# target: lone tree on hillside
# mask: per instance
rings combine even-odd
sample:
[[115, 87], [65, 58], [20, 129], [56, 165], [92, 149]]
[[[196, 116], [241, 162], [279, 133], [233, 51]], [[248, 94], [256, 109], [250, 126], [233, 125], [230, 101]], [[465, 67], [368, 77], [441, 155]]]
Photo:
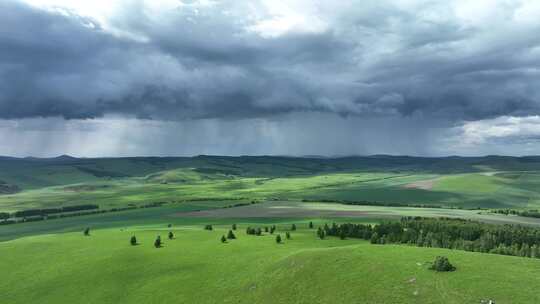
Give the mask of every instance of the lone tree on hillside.
[[174, 234], [170, 231], [168, 234], [168, 238], [171, 240], [174, 238]]
[[224, 236], [226, 235], [222, 235], [221, 240], [222, 243], [226, 243], [227, 241], [226, 237]]
[[236, 237], [233, 232], [232, 230], [229, 230], [227, 237], [227, 239], [236, 239]]
[[158, 235], [154, 243], [155, 248], [160, 248], [162, 246], [161, 237]]
[[278, 234], [276, 237], [276, 243], [280, 244], [282, 241], [281, 236]]
[[430, 269], [434, 270], [438, 272], [446, 272], [453, 271], [456, 269], [449, 261], [447, 257], [441, 256], [437, 256], [434, 262], [430, 268]]
[[90, 228], [88, 227], [84, 229], [84, 234], [85, 236], [89, 236], [89, 234]]
[[291, 231], [295, 231], [296, 229], [296, 225], [293, 223], [291, 227]]
[[130, 240], [130, 243], [132, 246], [137, 245], [137, 240], [135, 236], [132, 236]]
[[290, 239], [291, 237], [290, 233], [288, 232], [286, 232], [286, 239]]
[[236, 230], [237, 228], [236, 224], [232, 224], [232, 230]]
[[311, 220], [309, 223], [309, 228], [312, 229], [314, 228], [313, 223]]

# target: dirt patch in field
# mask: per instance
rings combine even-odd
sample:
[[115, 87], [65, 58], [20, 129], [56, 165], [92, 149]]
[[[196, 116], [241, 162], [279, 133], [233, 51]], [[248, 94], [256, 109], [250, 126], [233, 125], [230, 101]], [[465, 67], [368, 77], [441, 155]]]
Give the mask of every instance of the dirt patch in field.
[[434, 185], [439, 179], [440, 178], [434, 178], [436, 179], [423, 180], [410, 183], [403, 186], [405, 188], [413, 189], [430, 190], [432, 189]]

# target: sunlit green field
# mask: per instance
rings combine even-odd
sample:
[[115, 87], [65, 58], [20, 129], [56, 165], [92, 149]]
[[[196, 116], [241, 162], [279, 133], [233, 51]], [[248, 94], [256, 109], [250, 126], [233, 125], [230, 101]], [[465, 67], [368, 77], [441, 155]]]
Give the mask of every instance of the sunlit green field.
[[[222, 244], [219, 239], [229, 229], [228, 225], [215, 227], [214, 231], [204, 231], [201, 225], [175, 226], [170, 229], [161, 224], [91, 230], [91, 236], [86, 237], [80, 232], [29, 237], [0, 243], [0, 271], [6, 275], [0, 286], [3, 303], [434, 303], [479, 303], [483, 299], [494, 299], [498, 303], [535, 303], [540, 301], [540, 295], [535, 287], [540, 285], [540, 260], [438, 249], [383, 245], [372, 245], [362, 241], [331, 238], [320, 241], [304, 222], [292, 234], [292, 239], [276, 245], [275, 235], [249, 236], [244, 233], [245, 225], [240, 225], [236, 233], [238, 239]], [[438, 255], [446, 255], [459, 269], [451, 273], [436, 273], [428, 269], [429, 263]], [[164, 247], [157, 249], [151, 245], [158, 234], [165, 239]], [[283, 236], [291, 224], [279, 222], [277, 232]], [[138, 238], [140, 245], [129, 246], [129, 239], [133, 234]], [[175, 232], [175, 239], [167, 240], [165, 236], [169, 230]]]
[[[540, 208], [540, 174], [536, 172], [521, 173], [516, 176], [508, 173], [495, 173], [491, 175], [476, 173], [440, 175], [431, 174], [393, 173], [334, 173], [287, 177], [267, 178], [213, 175], [203, 175], [188, 169], [178, 169], [144, 177], [121, 178], [25, 190], [20, 193], [0, 196], [0, 211], [13, 211], [27, 209], [82, 204], [98, 204], [104, 208], [123, 206], [130, 204], [139, 205], [151, 202], [187, 201], [197, 199], [294, 199], [368, 201], [387, 203], [436, 205], [467, 208]], [[429, 188], [415, 188], [415, 182], [430, 182]]]
[[[530, 209], [540, 207], [540, 164], [488, 158], [458, 160], [452, 159], [383, 158], [319, 159], [256, 157], [227, 158], [223, 157], [103, 159], [0, 160], [0, 184], [17, 186], [20, 191], [11, 192], [9, 187], [0, 188], [0, 212], [86, 204], [96, 204], [105, 209], [163, 202], [163, 206], [5, 225], [0, 226], [0, 272], [6, 275], [0, 284], [1, 303], [345, 303], [476, 303], [490, 299], [500, 303], [540, 303], [537, 287], [540, 283], [540, 260], [451, 250], [387, 245], [372, 245], [362, 240], [317, 239], [314, 230], [306, 228], [311, 220], [317, 226], [335, 222], [375, 223], [398, 220], [404, 216], [445, 217], [460, 218], [498, 224], [540, 225], [540, 219], [494, 214], [477, 208], [499, 208]], [[285, 243], [276, 245], [275, 235], [249, 236], [244, 232], [247, 226], [265, 226], [276, 225]], [[458, 269], [451, 273], [435, 273], [427, 268], [437, 255], [446, 255]], [[220, 239], [234, 223], [238, 224], [237, 239], [222, 244]], [[153, 242], [158, 234], [166, 241], [162, 248], [153, 248]], [[293, 222], [299, 227], [290, 240], [284, 239]], [[376, 205], [345, 205], [337, 201], [369, 202]], [[427, 205], [451, 208], [415, 208], [396, 205]], [[141, 244], [132, 247], [128, 240], [135, 234]], [[88, 238], [81, 233], [86, 226], [92, 229]], [[202, 230], [205, 224], [214, 224], [214, 231]], [[171, 230], [177, 235], [172, 241], [165, 238]]]

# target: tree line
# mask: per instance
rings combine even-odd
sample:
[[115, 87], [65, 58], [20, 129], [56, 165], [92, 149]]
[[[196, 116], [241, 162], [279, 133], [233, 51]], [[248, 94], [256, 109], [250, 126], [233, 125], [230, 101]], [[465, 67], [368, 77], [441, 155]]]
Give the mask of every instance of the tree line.
[[[69, 206], [57, 208], [39, 209], [31, 209], [19, 211], [12, 213], [0, 212], [0, 225], [16, 224], [19, 223], [40, 221], [45, 220], [88, 215], [115, 212], [124, 211], [142, 208], [147, 208], [160, 207], [167, 202], [154, 202], [149, 204], [137, 206], [117, 207], [118, 208], [104, 209], [94, 208], [90, 208], [87, 206], [97, 206], [95, 205], [87, 205]], [[64, 210], [63, 213], [51, 213], [47, 210]], [[80, 209], [76, 208], [82, 206], [84, 207]], [[28, 215], [30, 214], [38, 214], [36, 215]]]
[[398, 222], [386, 222], [375, 225], [346, 223], [338, 225], [334, 223], [329, 227], [326, 223], [322, 230], [325, 235], [336, 236], [344, 239], [348, 237], [369, 240], [373, 244], [406, 244], [421, 247], [434, 247], [497, 254], [536, 258], [540, 258], [540, 229], [536, 228], [512, 225], [499, 225], [489, 224], [460, 219], [440, 218], [405, 217]]
[[540, 211], [535, 209], [535, 210], [523, 210], [505, 209], [495, 209], [497, 210], [492, 210], [492, 213], [495, 213], [507, 215], [515, 215], [519, 216], [536, 218], [540, 218]]
[[[427, 204], [415, 204], [395, 202], [370, 201], [354, 201], [346, 200], [324, 199], [302, 199], [302, 202], [317, 202], [336, 203], [348, 205], [374, 206], [397, 207], [408, 207], [421, 208], [458, 209], [465, 209], [461, 206], [447, 206]], [[470, 208], [473, 209], [483, 209], [481, 208]]]

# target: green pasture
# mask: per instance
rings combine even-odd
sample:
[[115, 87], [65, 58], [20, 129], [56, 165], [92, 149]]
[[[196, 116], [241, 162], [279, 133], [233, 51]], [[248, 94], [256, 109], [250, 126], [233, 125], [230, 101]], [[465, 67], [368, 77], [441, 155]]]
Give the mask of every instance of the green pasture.
[[[535, 303], [540, 301], [540, 295], [535, 287], [540, 285], [540, 260], [439, 249], [384, 245], [372, 245], [364, 241], [332, 238], [320, 240], [315, 237], [315, 231], [308, 229], [306, 222], [298, 223], [299, 230], [292, 232], [292, 239], [276, 245], [275, 235], [249, 236], [245, 234], [246, 224], [240, 224], [236, 233], [237, 239], [222, 245], [219, 238], [229, 230], [229, 225], [216, 225], [214, 231], [204, 231], [200, 225], [174, 225], [171, 229], [163, 224], [129, 226], [106, 229], [92, 229], [88, 238], [79, 232], [33, 236], [0, 243], [0, 271], [6, 276], [0, 285], [2, 303], [209, 303], [467, 303], [478, 303], [482, 300], [492, 299], [499, 303]], [[437, 273], [427, 269], [437, 255], [446, 255], [458, 270], [450, 273]], [[156, 235], [161, 235], [165, 242], [162, 248], [156, 249], [152, 245]], [[291, 222], [277, 224], [277, 232], [283, 237]], [[136, 236], [140, 244], [136, 246], [129, 245], [129, 237]], [[167, 231], [174, 231], [175, 239], [166, 240]]]

